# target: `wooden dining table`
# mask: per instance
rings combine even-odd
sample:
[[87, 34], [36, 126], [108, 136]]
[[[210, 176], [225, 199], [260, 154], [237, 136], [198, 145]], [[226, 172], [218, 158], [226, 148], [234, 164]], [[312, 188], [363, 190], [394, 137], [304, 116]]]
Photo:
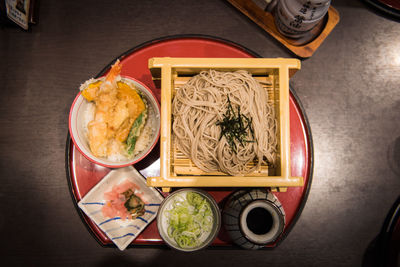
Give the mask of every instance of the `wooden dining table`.
[[[362, 1], [332, 1], [332, 5], [339, 14], [339, 22], [309, 58], [301, 58], [226, 0], [203, 1], [184, 0], [168, 1], [153, 0], [145, 1], [43, 1], [36, 1], [38, 18], [26, 31], [10, 22], [2, 22], [0, 29], [0, 229], [3, 244], [0, 253], [4, 266], [273, 266], [350, 266], [400, 266], [399, 218], [393, 215], [400, 193], [400, 26], [397, 19]], [[71, 182], [71, 146], [68, 125], [70, 108], [83, 82], [102, 73], [115, 59], [144, 44], [189, 36], [221, 40], [245, 49], [246, 53], [265, 58], [298, 58], [302, 66], [290, 79], [290, 85], [303, 114], [311, 150], [307, 192], [298, 217], [286, 236], [277, 246], [258, 250], [246, 250], [234, 245], [212, 246], [196, 252], [186, 253], [173, 250], [161, 242], [134, 244], [122, 252], [114, 246], [102, 244], [77, 207], [75, 191]], [[391, 243], [382, 251], [382, 236], [389, 217], [397, 224], [389, 238]]]

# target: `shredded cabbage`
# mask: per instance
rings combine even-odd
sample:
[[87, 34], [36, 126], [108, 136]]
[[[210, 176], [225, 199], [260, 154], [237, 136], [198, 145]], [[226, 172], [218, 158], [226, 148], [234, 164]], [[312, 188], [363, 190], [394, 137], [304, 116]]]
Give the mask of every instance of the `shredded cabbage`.
[[167, 235], [175, 240], [179, 247], [184, 248], [192, 248], [201, 244], [201, 238], [209, 235], [211, 231], [213, 222], [213, 216], [210, 204], [209, 204], [208, 200], [199, 194], [194, 192], [187, 192], [186, 198], [182, 195], [176, 195], [172, 202], [172, 208], [164, 212], [168, 222]]

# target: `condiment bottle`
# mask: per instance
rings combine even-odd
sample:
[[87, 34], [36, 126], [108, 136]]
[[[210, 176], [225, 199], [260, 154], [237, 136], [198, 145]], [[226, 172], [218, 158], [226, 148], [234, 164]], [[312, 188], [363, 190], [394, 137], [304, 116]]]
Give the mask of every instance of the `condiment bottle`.
[[275, 23], [278, 30], [281, 34], [287, 37], [292, 38], [300, 38], [304, 36], [309, 33], [312, 29], [318, 25], [322, 19], [326, 14], [329, 8], [331, 1], [329, 0], [279, 0], [276, 6], [275, 11]]

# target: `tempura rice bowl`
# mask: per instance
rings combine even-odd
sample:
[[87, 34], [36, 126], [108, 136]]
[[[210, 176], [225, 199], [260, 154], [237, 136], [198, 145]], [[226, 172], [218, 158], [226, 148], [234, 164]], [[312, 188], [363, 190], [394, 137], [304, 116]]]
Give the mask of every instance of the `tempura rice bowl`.
[[[118, 168], [128, 166], [136, 163], [143, 159], [153, 148], [158, 141], [160, 130], [160, 106], [155, 96], [149, 88], [139, 81], [130, 77], [121, 75], [121, 81], [129, 85], [139, 91], [143, 99], [147, 104], [148, 112], [148, 116], [144, 127], [137, 141], [135, 148], [139, 152], [131, 158], [128, 158], [123, 155], [113, 155], [106, 158], [102, 158], [94, 156], [90, 149], [87, 134], [87, 124], [93, 119], [95, 108], [95, 104], [86, 100], [79, 91], [71, 107], [69, 117], [69, 131], [72, 139], [75, 145], [82, 154], [90, 161], [103, 166], [113, 168]], [[85, 87], [94, 80], [89, 80], [82, 85]], [[104, 77], [99, 79], [103, 81]]]

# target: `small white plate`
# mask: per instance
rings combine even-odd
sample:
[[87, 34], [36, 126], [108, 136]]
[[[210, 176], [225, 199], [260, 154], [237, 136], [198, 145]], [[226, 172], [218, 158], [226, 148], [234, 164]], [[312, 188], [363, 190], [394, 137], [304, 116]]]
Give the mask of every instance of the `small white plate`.
[[[78, 205], [92, 221], [94, 221], [100, 228], [117, 246], [122, 252], [156, 217], [160, 205], [163, 200], [163, 196], [155, 189], [146, 185], [145, 179], [136, 169], [131, 166], [114, 170], [113, 170], [108, 174], [82, 198]], [[105, 202], [104, 197], [104, 193], [110, 191], [114, 185], [121, 183], [126, 180], [129, 180], [137, 185], [143, 195], [141, 198], [145, 203], [145, 207], [146, 211], [144, 215], [132, 220], [127, 219], [123, 221], [119, 217], [109, 218], [104, 217], [102, 213], [102, 208]]]

